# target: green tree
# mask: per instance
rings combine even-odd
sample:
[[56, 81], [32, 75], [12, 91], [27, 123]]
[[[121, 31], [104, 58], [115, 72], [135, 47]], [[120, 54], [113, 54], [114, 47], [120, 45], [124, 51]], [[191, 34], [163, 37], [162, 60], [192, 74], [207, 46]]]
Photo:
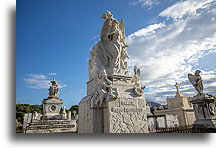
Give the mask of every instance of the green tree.
[[73, 117], [74, 115], [74, 111], [76, 111], [78, 115], [78, 105], [74, 105], [70, 107], [72, 108], [68, 109], [71, 111], [72, 115]]
[[23, 120], [24, 114], [29, 113], [34, 113], [32, 112], [37, 111], [39, 113], [43, 113], [42, 106], [43, 105], [36, 105], [22, 104], [16, 104], [16, 118], [19, 122], [23, 123]]

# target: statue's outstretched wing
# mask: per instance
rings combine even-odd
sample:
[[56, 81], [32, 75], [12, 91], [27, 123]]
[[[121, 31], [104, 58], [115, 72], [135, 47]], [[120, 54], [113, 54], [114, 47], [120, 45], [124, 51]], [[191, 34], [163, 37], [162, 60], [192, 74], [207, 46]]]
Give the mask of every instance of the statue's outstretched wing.
[[121, 20], [119, 24], [119, 27], [122, 33], [122, 37], [125, 38], [125, 31], [124, 24], [124, 20]]
[[188, 78], [191, 83], [193, 86], [197, 84], [195, 76], [191, 74], [188, 74]]

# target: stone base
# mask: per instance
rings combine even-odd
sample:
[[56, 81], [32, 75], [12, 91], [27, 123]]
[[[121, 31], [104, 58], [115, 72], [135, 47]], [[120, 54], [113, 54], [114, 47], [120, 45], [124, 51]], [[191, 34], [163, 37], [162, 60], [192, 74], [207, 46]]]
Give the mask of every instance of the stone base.
[[193, 105], [193, 106], [195, 112], [196, 120], [201, 120], [205, 119], [210, 120], [208, 119], [214, 120], [216, 119], [215, 116], [215, 101], [214, 97], [208, 96], [210, 95], [202, 94], [204, 95], [199, 95], [192, 97], [192, 100], [190, 101]]
[[148, 133], [148, 126], [146, 109], [146, 105], [144, 95], [139, 96], [134, 93], [134, 86], [131, 81], [132, 77], [119, 75], [114, 75], [108, 78], [112, 81], [113, 88], [118, 88], [119, 98], [115, 99], [108, 99], [104, 100], [102, 106], [97, 106], [95, 103], [97, 99], [93, 100], [92, 98], [94, 89], [92, 84], [95, 84], [94, 80], [88, 81], [88, 89], [87, 96], [80, 101], [79, 106], [79, 111], [78, 132], [81, 133]]
[[69, 120], [71, 121], [65, 120], [41, 120], [39, 121], [34, 121], [27, 126], [25, 131], [23, 132], [26, 133], [72, 133], [77, 132], [77, 124], [76, 120]]
[[196, 120], [193, 125], [194, 128], [216, 128], [216, 120], [206, 119], [202, 119], [204, 120]]
[[190, 102], [194, 105], [193, 106], [195, 112], [196, 120], [193, 125], [193, 127], [200, 128], [215, 128], [216, 123], [215, 110], [215, 98], [211, 95], [207, 94], [203, 94], [199, 95], [194, 96]]
[[61, 109], [63, 102], [62, 100], [56, 97], [48, 97], [48, 98], [43, 100], [43, 115], [44, 113], [43, 119], [57, 120], [62, 119], [62, 117], [59, 113]]

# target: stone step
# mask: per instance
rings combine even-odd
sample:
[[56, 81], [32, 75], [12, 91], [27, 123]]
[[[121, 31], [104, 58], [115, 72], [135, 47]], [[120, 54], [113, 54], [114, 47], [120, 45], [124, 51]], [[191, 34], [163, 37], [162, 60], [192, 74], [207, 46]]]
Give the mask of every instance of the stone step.
[[42, 120], [38, 121], [34, 121], [30, 124], [35, 125], [47, 125], [60, 124], [60, 125], [65, 124], [69, 124], [76, 123], [76, 121], [74, 120]]
[[26, 134], [27, 133], [76, 133], [77, 132], [76, 129], [72, 128], [51, 128], [53, 129], [49, 128], [50, 129], [46, 128], [48, 129], [31, 129], [27, 130]]
[[56, 129], [54, 128], [59, 129], [61, 129], [59, 128], [64, 129], [74, 128], [76, 126], [73, 124], [69, 125], [31, 125], [27, 127], [27, 130], [31, 130], [44, 129]]

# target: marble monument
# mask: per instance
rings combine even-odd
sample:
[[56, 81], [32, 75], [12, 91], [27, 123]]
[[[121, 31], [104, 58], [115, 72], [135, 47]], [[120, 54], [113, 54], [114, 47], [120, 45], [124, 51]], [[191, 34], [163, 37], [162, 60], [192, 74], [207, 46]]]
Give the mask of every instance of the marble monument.
[[196, 70], [194, 75], [192, 74], [188, 74], [188, 78], [191, 83], [197, 92], [197, 95], [193, 96], [190, 102], [194, 105], [193, 106], [195, 113], [196, 120], [193, 125], [193, 127], [200, 128], [215, 128], [216, 123], [215, 110], [215, 97], [209, 94], [204, 93], [203, 90], [204, 89], [203, 85], [203, 81], [200, 75], [201, 71], [200, 70]]
[[119, 22], [114, 18], [110, 11], [108, 11], [100, 17], [105, 20], [101, 32], [100, 37], [100, 41], [96, 43], [93, 47], [90, 53], [90, 59], [88, 63], [89, 79], [87, 83], [87, 96], [82, 99], [79, 104], [79, 108], [78, 131], [80, 133], [148, 133], [148, 127], [146, 109], [146, 105], [144, 95], [144, 87], [140, 80], [140, 69], [136, 67], [134, 69], [134, 76], [130, 76], [127, 63], [127, 59], [129, 58], [127, 51], [127, 46], [125, 42], [125, 36], [124, 21], [122, 20]]
[[59, 99], [58, 96], [58, 91], [59, 91], [58, 87], [58, 83], [54, 78], [51, 82], [52, 85], [50, 86], [49, 90], [49, 94], [48, 98], [43, 100], [43, 107], [44, 119], [61, 119], [62, 117], [59, 113], [61, 109], [63, 103], [62, 99]]
[[43, 114], [39, 113], [36, 111], [33, 113], [29, 113], [24, 115], [23, 125], [22, 132], [25, 133], [72, 133], [77, 132], [77, 120], [72, 120], [71, 117], [71, 111], [66, 112], [66, 107], [64, 106], [62, 110], [63, 110], [61, 114], [60, 111], [62, 107], [63, 100], [58, 98], [58, 94], [59, 90], [58, 87], [58, 83], [54, 78], [51, 82], [51, 84], [52, 84], [48, 90], [49, 90], [49, 94], [48, 98], [44, 99], [42, 102], [43, 110]]

